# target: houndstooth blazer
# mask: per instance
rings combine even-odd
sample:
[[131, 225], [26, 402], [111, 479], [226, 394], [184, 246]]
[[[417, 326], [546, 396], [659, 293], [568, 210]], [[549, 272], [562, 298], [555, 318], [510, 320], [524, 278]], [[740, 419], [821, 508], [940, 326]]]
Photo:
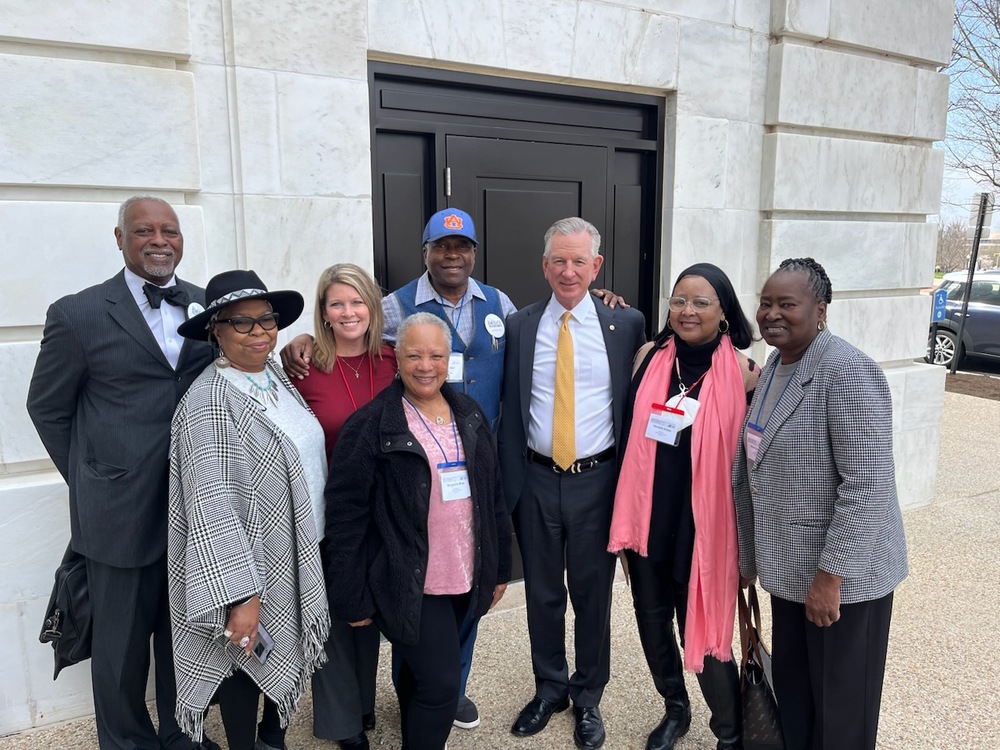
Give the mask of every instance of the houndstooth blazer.
[[[732, 470], [738, 527], [740, 571], [743, 576], [757, 575], [763, 588], [776, 597], [802, 603], [818, 568], [843, 577], [840, 602], [848, 604], [877, 599], [891, 592], [907, 574], [907, 558], [902, 519], [896, 493], [892, 441], [892, 409], [889, 388], [880, 367], [863, 352], [825, 330], [808, 347], [765, 428], [755, 462], [749, 467], [743, 438]], [[774, 351], [757, 382], [767, 383], [780, 355]], [[755, 415], [764, 390], [759, 384], [747, 416]]]

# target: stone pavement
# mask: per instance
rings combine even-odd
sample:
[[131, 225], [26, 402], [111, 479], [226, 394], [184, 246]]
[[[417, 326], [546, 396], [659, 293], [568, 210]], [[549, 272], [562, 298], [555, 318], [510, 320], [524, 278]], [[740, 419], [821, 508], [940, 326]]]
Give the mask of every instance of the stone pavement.
[[[879, 750], [983, 750], [1000, 746], [1000, 691], [997, 687], [995, 648], [1000, 627], [1000, 409], [1000, 402], [946, 393], [936, 499], [932, 506], [903, 513], [910, 550], [911, 576], [897, 589], [878, 744]], [[509, 725], [533, 691], [521, 587], [513, 585], [498, 610], [482, 620], [469, 693], [481, 709], [482, 725], [471, 731], [453, 729], [448, 750], [573, 748], [571, 711], [555, 716], [545, 731], [533, 738], [518, 739], [509, 734]], [[648, 731], [659, 721], [663, 710], [648, 675], [633, 622], [629, 590], [619, 581], [614, 591], [612, 675], [602, 706], [608, 735], [607, 750], [643, 749]], [[0, 750], [97, 750], [93, 719], [82, 719], [0, 739]], [[377, 709], [378, 727], [370, 736], [372, 748], [399, 748], [398, 713], [388, 674], [389, 646], [383, 646]], [[711, 750], [716, 744], [708, 728], [708, 713], [693, 678], [689, 683], [694, 715], [690, 733], [677, 743], [678, 750]], [[311, 737], [311, 700], [306, 695], [286, 740], [290, 750], [335, 750], [337, 745]], [[222, 742], [224, 735], [214, 709], [208, 723], [210, 736]]]

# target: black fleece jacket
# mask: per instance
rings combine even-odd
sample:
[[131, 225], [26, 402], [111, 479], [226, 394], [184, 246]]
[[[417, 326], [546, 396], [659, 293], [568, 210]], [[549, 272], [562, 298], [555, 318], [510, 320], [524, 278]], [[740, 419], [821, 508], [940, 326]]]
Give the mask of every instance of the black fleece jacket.
[[[431, 480], [429, 460], [409, 428], [402, 404], [403, 384], [397, 379], [345, 423], [332, 455], [326, 491], [326, 536], [322, 543], [327, 590], [333, 617], [349, 623], [371, 617], [388, 639], [411, 645], [418, 642], [420, 612], [428, 557], [427, 524]], [[511, 567], [511, 527], [502, 492], [496, 448], [487, 422], [475, 401], [445, 384], [441, 392], [451, 406], [465, 454], [472, 493], [476, 555], [470, 606], [478, 616], [488, 611], [496, 584], [509, 582]]]

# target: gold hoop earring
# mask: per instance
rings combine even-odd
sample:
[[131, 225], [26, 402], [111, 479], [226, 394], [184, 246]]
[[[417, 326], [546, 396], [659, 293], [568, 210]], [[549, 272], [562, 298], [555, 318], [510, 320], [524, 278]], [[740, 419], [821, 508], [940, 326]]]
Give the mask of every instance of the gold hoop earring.
[[826, 322], [821, 320], [818, 324], [817, 329], [821, 332], [825, 330], [826, 330], [827, 326]]

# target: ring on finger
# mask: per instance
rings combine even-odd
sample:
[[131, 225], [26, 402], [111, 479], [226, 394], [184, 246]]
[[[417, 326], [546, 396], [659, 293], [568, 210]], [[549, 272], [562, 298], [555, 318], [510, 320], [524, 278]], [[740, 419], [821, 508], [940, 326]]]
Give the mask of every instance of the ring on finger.
[[239, 645], [241, 648], [245, 648], [249, 645], [250, 641], [250, 636], [244, 636], [239, 640]]

